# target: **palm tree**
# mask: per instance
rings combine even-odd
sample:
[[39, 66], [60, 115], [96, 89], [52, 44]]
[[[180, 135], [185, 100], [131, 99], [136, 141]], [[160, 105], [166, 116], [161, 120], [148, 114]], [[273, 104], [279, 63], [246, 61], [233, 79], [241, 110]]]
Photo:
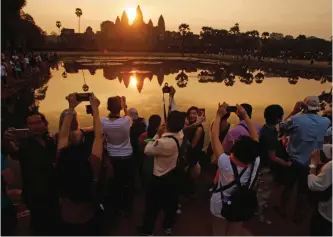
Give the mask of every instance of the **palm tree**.
[[59, 30], [59, 36], [60, 34], [60, 29], [62, 25], [60, 21], [56, 21], [56, 26]]
[[79, 20], [79, 24], [78, 31], [80, 34], [80, 18], [82, 15], [83, 14], [81, 9], [80, 8], [76, 8], [76, 9], [75, 13]]

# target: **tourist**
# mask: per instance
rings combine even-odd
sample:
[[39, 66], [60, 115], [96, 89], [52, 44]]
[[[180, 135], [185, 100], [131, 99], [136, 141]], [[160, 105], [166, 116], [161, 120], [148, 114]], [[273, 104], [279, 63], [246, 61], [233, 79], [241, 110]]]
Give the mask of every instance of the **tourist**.
[[320, 110], [320, 104], [318, 96], [307, 96], [302, 103], [301, 101], [297, 102], [291, 114], [286, 118], [284, 122], [280, 124], [280, 130], [289, 137], [289, 140], [286, 149], [290, 159], [293, 163], [288, 174], [289, 185], [286, 185], [281, 198], [281, 206], [277, 208], [277, 212], [282, 216], [286, 216], [286, 206], [290, 198], [291, 192], [294, 185], [298, 184], [297, 198], [295, 211], [294, 220], [297, 223], [301, 222], [303, 218], [304, 207], [306, 203], [306, 195], [308, 190], [307, 185], [307, 177], [311, 156], [311, 152], [315, 149], [322, 149], [325, 135], [330, 123], [329, 119], [320, 116], [316, 113]]
[[141, 179], [142, 184], [144, 188], [144, 189], [148, 186], [146, 185], [150, 178], [153, 172], [153, 157], [149, 157], [144, 154], [144, 150], [147, 143], [145, 140], [148, 139], [153, 139], [153, 138], [156, 134], [161, 123], [161, 117], [158, 115], [152, 115], [149, 117], [147, 131], [140, 135], [139, 139], [138, 139], [140, 147], [140, 159], [142, 163], [139, 170], [139, 176]]
[[56, 146], [54, 141], [48, 131], [48, 122], [43, 114], [33, 111], [28, 114], [26, 120], [26, 124], [30, 131], [31, 135], [19, 140], [19, 145], [14, 145], [15, 136], [8, 129], [4, 135], [5, 139], [10, 143], [8, 145], [11, 151], [10, 156], [14, 159], [19, 160], [21, 170], [22, 186], [22, 199], [26, 206], [30, 210], [31, 216], [30, 221], [32, 230], [34, 235], [51, 235], [55, 233], [58, 213], [58, 201], [55, 177], [54, 163], [56, 154]]
[[182, 131], [185, 121], [185, 114], [178, 111], [173, 111], [168, 115], [167, 125], [162, 124], [154, 138], [155, 141], [148, 142], [144, 151], [147, 156], [154, 156], [154, 165], [153, 172], [146, 196], [146, 201], [145, 212], [143, 220], [143, 224], [140, 230], [140, 234], [148, 235], [152, 235], [154, 230], [156, 220], [161, 210], [164, 210], [164, 217], [163, 226], [166, 235], [171, 235], [173, 226], [175, 222], [176, 214], [178, 203], [178, 191], [179, 193], [177, 162], [181, 150], [177, 147], [182, 145], [184, 135]]
[[131, 145], [133, 149], [133, 158], [135, 161], [135, 165], [137, 173], [139, 174], [142, 166], [142, 161], [140, 158], [143, 156], [140, 156], [139, 139], [140, 135], [144, 133], [145, 132], [147, 127], [146, 122], [143, 118], [139, 117], [138, 112], [135, 108], [132, 108], [128, 110], [129, 115], [132, 119], [133, 123], [130, 129], [130, 135]]
[[103, 148], [103, 142], [102, 129], [99, 114], [99, 100], [92, 94], [90, 98], [90, 102], [93, 112], [93, 128], [95, 134], [91, 150], [88, 154], [87, 150], [82, 143], [76, 144], [70, 143], [70, 129], [73, 119], [76, 115], [75, 108], [80, 102], [76, 101], [76, 94], [71, 94], [66, 98], [69, 103], [69, 107], [64, 115], [64, 119], [59, 134], [59, 138], [57, 150], [59, 151], [57, 166], [57, 175], [61, 200], [61, 216], [62, 222], [59, 229], [61, 235], [77, 236], [82, 235], [94, 236], [102, 234], [102, 228], [101, 209], [98, 197], [98, 184], [100, 180], [100, 172]]
[[12, 172], [8, 165], [8, 158], [6, 157], [1, 153], [1, 208], [1, 235], [4, 236], [10, 236], [14, 235], [15, 228], [17, 223], [16, 215], [16, 211], [14, 205], [10, 199], [7, 192], [7, 185], [13, 185], [14, 183], [14, 177]]
[[[132, 210], [134, 177], [135, 167], [133, 156], [133, 150], [130, 141], [130, 128], [133, 124], [131, 117], [128, 116], [126, 98], [117, 96], [108, 98], [107, 107], [110, 112], [109, 116], [105, 118], [101, 118], [102, 127], [107, 144], [107, 151], [114, 168], [114, 190], [111, 192], [114, 197], [114, 206], [120, 211], [122, 215], [129, 215]], [[120, 118], [120, 112], [123, 108], [125, 116]]]
[[264, 208], [268, 206], [268, 201], [273, 190], [274, 186], [274, 178], [273, 171], [275, 166], [290, 167], [292, 163], [289, 161], [287, 161], [283, 158], [278, 157], [277, 153], [279, 143], [278, 138], [278, 132], [276, 127], [282, 120], [284, 112], [282, 107], [279, 105], [271, 105], [265, 108], [264, 115], [266, 123], [262, 128], [260, 132], [260, 143], [261, 147], [260, 164], [260, 173], [258, 185], [258, 190], [257, 194], [258, 200], [258, 213], [259, 221], [265, 224], [271, 224], [271, 221], [264, 216], [263, 212]]
[[[224, 145], [224, 150], [227, 154], [230, 153], [232, 147], [235, 142], [242, 136], [249, 136], [249, 133], [246, 122], [240, 118], [240, 123], [238, 124], [228, 132], [224, 140], [223, 147]], [[246, 111], [250, 119], [251, 119], [252, 115], [252, 106], [248, 104], [241, 104], [241, 105]], [[255, 126], [259, 134], [260, 128], [260, 126], [256, 124], [255, 125]]]
[[[241, 222], [232, 222], [226, 221], [224, 216], [222, 216], [224, 205], [228, 205], [228, 202], [232, 196], [233, 192], [235, 192], [235, 188], [230, 187], [224, 190], [223, 187], [235, 181], [234, 185], [239, 181], [241, 185], [248, 185], [249, 190], [253, 184], [260, 162], [259, 153], [260, 147], [258, 141], [258, 134], [257, 130], [251, 121], [245, 109], [237, 104], [237, 114], [241, 120], [245, 122], [249, 131], [250, 136], [243, 136], [238, 139], [232, 147], [229, 155], [224, 152], [224, 149], [219, 139], [220, 125], [221, 118], [227, 114], [227, 104], [223, 103], [222, 105], [219, 104], [214, 124], [212, 130], [212, 145], [215, 157], [219, 157], [217, 162], [220, 170], [219, 175], [218, 189], [223, 189], [223, 191], [215, 191], [212, 196], [210, 202], [210, 206], [211, 212], [214, 216], [213, 223], [213, 236], [240, 235], [252, 235], [244, 229]], [[238, 174], [234, 174], [236, 170]]]
[[[189, 164], [188, 170], [187, 174], [189, 183], [185, 187], [188, 191], [187, 195], [192, 195], [195, 193], [194, 186], [194, 180], [199, 177], [201, 168], [199, 164], [199, 160], [201, 160], [204, 155], [202, 150], [203, 149], [205, 134], [202, 124], [201, 125], [186, 130], [186, 139], [188, 139], [190, 146], [187, 152]], [[193, 106], [187, 110], [186, 117], [189, 122], [188, 126], [196, 123], [198, 116], [199, 110], [197, 107]]]
[[[317, 174], [318, 167], [321, 163], [320, 154], [320, 150], [314, 150], [311, 156], [311, 160], [310, 169], [308, 177], [308, 186], [311, 191], [316, 191], [322, 194], [324, 200], [320, 200], [317, 209], [312, 217], [310, 229], [310, 234], [313, 236], [332, 236], [332, 161], [330, 161], [324, 165], [320, 170], [319, 174]], [[332, 159], [332, 149], [330, 155], [330, 160]]]

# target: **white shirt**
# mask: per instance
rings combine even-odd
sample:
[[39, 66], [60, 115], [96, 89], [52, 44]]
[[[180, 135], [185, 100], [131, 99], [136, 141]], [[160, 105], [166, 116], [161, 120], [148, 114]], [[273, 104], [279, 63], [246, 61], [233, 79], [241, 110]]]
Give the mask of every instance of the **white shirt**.
[[132, 155], [133, 150], [130, 141], [130, 128], [132, 124], [132, 121], [130, 117], [126, 116], [125, 117], [119, 118], [115, 120], [111, 120], [108, 118], [101, 118], [101, 122], [103, 131], [104, 132], [104, 136], [107, 142], [107, 146], [108, 154], [111, 156], [128, 156]]
[[[310, 190], [315, 191], [323, 191], [327, 189], [331, 184], [332, 186], [332, 161], [330, 161], [323, 166], [320, 173], [317, 176], [313, 174], [309, 174], [308, 177], [308, 186]], [[322, 216], [324, 218], [331, 222], [332, 222], [332, 196], [328, 201], [324, 202], [319, 202], [318, 209], [318, 211]]]
[[182, 143], [184, 135], [182, 131], [176, 133], [164, 133], [161, 138], [157, 135], [154, 136], [154, 142], [150, 142], [146, 145], [144, 153], [148, 156], [154, 156], [154, 165], [153, 174], [156, 176], [161, 176], [169, 172], [175, 168], [177, 164], [178, 154], [179, 154], [177, 145], [175, 141], [171, 138], [167, 138], [166, 136], [174, 136], [178, 140], [180, 147]]
[[24, 59], [26, 64], [29, 64], [29, 58], [25, 57], [27, 58]]
[[[218, 187], [219, 189], [221, 183], [223, 187], [224, 186], [228, 184], [234, 180], [234, 176], [232, 168], [230, 161], [230, 157], [227, 154], [223, 153], [218, 159], [218, 166], [220, 170], [219, 183]], [[212, 214], [217, 217], [223, 218], [221, 215], [222, 203], [221, 196], [220, 192], [216, 193], [213, 193], [211, 198], [210, 201], [210, 209]], [[251, 171], [251, 167], [248, 167], [244, 174], [241, 176], [240, 180], [241, 184], [246, 184], [249, 178]], [[251, 179], [251, 185], [256, 175], [260, 161], [260, 157], [257, 157], [254, 166], [254, 168]], [[233, 191], [237, 186], [235, 185], [230, 188], [223, 191], [223, 194], [226, 198], [230, 197]], [[237, 167], [238, 173], [240, 173], [244, 168], [240, 167]]]

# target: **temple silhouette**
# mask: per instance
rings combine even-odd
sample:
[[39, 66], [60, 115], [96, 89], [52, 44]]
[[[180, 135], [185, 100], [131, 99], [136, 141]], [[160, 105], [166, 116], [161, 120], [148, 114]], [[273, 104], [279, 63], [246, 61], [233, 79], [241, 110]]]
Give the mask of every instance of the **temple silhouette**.
[[123, 11], [121, 17], [117, 16], [115, 22], [109, 21], [105, 21], [101, 23], [101, 31], [95, 33], [101, 34], [110, 40], [120, 40], [120, 39], [133, 41], [138, 42], [139, 41], [145, 42], [149, 42], [163, 38], [165, 31], [165, 22], [163, 16], [161, 15], [158, 20], [158, 23], [155, 27], [151, 19], [149, 19], [148, 23], [145, 23], [143, 14], [140, 6], [137, 6], [136, 11], [136, 16], [132, 24], [129, 24], [129, 20], [126, 11]]

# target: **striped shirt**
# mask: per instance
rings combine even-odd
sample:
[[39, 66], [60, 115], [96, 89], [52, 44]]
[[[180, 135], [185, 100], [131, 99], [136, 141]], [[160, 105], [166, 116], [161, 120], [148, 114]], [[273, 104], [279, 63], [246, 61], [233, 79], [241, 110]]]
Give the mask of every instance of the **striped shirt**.
[[132, 155], [132, 147], [130, 141], [130, 130], [131, 124], [132, 122], [130, 117], [126, 116], [125, 117], [119, 118], [115, 120], [111, 120], [108, 118], [101, 118], [101, 122], [104, 135], [105, 138], [107, 142], [107, 146], [108, 154], [111, 156], [128, 156]]

